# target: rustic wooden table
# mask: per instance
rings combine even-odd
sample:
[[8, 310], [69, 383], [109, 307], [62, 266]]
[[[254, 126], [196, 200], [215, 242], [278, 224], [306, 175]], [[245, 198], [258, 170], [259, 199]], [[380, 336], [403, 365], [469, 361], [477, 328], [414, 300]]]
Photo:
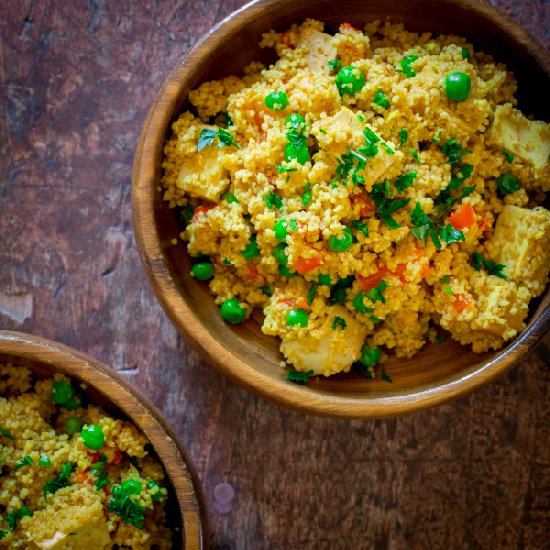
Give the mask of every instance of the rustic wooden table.
[[[130, 176], [135, 145], [147, 110], [174, 61], [226, 14], [245, 3], [241, 0], [199, 0], [140, 2], [0, 0], [0, 327], [30, 332], [55, 339], [98, 357], [139, 385], [161, 408], [185, 444], [202, 480], [209, 512], [211, 545], [215, 548], [548, 548], [550, 537], [550, 336], [506, 376], [468, 397], [413, 416], [383, 421], [339, 421], [309, 417], [279, 408], [236, 387], [198, 357], [165, 317], [145, 280], [132, 235], [130, 204]], [[503, 9], [534, 34], [546, 48], [550, 47], [550, 5], [547, 0], [494, 0], [490, 3]], [[221, 483], [231, 484], [236, 495], [231, 504], [221, 507], [214, 490]]]

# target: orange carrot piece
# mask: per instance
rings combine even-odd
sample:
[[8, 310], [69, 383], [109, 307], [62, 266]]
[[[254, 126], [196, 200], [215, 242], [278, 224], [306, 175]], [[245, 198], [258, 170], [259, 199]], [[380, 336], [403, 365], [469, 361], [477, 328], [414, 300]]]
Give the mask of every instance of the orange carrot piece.
[[463, 207], [456, 211], [451, 215], [447, 218], [447, 222], [451, 224], [455, 230], [460, 230], [471, 227], [474, 223], [475, 219], [474, 212], [473, 208], [470, 203], [466, 203]]

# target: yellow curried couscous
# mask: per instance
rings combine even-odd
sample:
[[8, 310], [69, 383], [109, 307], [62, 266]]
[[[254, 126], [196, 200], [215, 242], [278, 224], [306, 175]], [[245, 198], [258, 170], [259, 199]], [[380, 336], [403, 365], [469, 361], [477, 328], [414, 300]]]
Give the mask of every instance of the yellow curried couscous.
[[480, 352], [499, 348], [523, 329], [530, 300], [544, 292], [550, 266], [550, 212], [540, 205], [550, 187], [550, 124], [527, 119], [516, 107], [514, 74], [460, 37], [410, 33], [400, 24], [373, 22], [362, 32], [345, 23], [331, 36], [318, 21], [309, 20], [281, 34], [274, 31], [264, 34], [261, 47], [274, 47], [279, 58], [269, 69], [253, 62], [242, 75], [205, 83], [188, 95], [193, 109], [178, 116], [164, 150], [164, 199], [177, 211], [189, 252], [196, 260], [191, 274], [209, 284], [225, 320], [236, 323], [248, 317], [255, 307], [264, 311], [263, 332], [282, 338], [281, 352], [297, 371], [289, 374], [291, 380], [303, 383], [309, 376], [348, 372], [353, 365], [366, 376], [373, 376], [373, 367], [387, 357], [383, 349], [402, 357], [413, 357], [427, 341], [437, 339], [436, 326], [447, 330], [452, 338]]
[[110, 417], [99, 406], [85, 405], [82, 389], [60, 373], [50, 379], [33, 382], [29, 368], [7, 364], [0, 367], [0, 547], [58, 550], [94, 550], [118, 548], [145, 549], [171, 549], [171, 532], [165, 525], [165, 503], [167, 491], [163, 486], [164, 472], [159, 462], [148, 454], [146, 437], [131, 423]]

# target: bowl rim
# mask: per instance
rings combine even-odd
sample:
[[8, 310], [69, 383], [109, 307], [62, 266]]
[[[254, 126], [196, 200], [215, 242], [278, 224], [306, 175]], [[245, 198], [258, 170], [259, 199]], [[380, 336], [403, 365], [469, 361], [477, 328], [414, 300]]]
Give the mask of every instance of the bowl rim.
[[25, 333], [0, 330], [0, 353], [27, 360], [43, 366], [48, 366], [94, 388], [123, 413], [144, 433], [153, 447], [162, 465], [174, 488], [180, 511], [180, 518], [185, 536], [182, 540], [183, 548], [191, 550], [201, 549], [207, 547], [207, 519], [204, 498], [198, 476], [180, 440], [154, 403], [142, 394], [136, 386], [111, 368], [90, 356], [58, 342]]
[[[487, 361], [478, 361], [467, 369], [449, 376], [448, 382], [434, 386], [424, 386], [418, 390], [406, 391], [399, 395], [369, 398], [328, 394], [319, 395], [308, 391], [302, 386], [290, 384], [283, 379], [277, 380], [251, 367], [210, 335], [207, 329], [198, 323], [173, 281], [156, 232], [148, 233], [145, 228], [155, 227], [154, 192], [156, 186], [153, 156], [160, 139], [163, 143], [168, 127], [162, 123], [162, 113], [177, 103], [181, 86], [194, 72], [194, 63], [216, 49], [227, 33], [235, 34], [261, 11], [275, 8], [289, 0], [253, 0], [227, 16], [201, 37], [187, 53], [181, 56], [166, 78], [147, 115], [136, 149], [132, 177], [132, 216], [134, 233], [141, 261], [154, 294], [167, 315], [175, 326], [204, 358], [226, 376], [248, 390], [280, 405], [314, 415], [347, 418], [384, 418], [415, 412], [462, 396], [489, 382], [512, 368], [545, 333], [550, 327], [550, 307], [545, 308], [538, 319], [497, 356]], [[481, 0], [444, 0], [477, 13], [514, 38], [517, 43], [525, 49], [546, 74], [550, 76], [550, 55], [534, 37], [504, 14]]]

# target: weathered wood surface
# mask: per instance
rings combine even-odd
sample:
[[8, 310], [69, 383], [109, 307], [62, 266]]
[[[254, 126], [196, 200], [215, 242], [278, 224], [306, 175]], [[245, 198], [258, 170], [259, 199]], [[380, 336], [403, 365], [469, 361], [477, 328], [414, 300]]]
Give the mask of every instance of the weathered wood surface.
[[[222, 377], [191, 350], [162, 313], [145, 280], [132, 237], [130, 209], [131, 162], [141, 125], [158, 88], [176, 59], [227, 13], [244, 4], [243, 0], [137, 2], [0, 0], [0, 327], [30, 332], [69, 344], [112, 365], [137, 384], [159, 405], [185, 444], [203, 482], [209, 513], [213, 548], [547, 548], [550, 535], [550, 336], [545, 339], [522, 363], [498, 381], [461, 400], [410, 417], [381, 421], [338, 421], [304, 416], [278, 407], [249, 394]], [[550, 45], [550, 6], [546, 0], [491, 0], [535, 35], [547, 49]], [[224, 481], [236, 490], [233, 502], [223, 508], [214, 497], [214, 489]]]

